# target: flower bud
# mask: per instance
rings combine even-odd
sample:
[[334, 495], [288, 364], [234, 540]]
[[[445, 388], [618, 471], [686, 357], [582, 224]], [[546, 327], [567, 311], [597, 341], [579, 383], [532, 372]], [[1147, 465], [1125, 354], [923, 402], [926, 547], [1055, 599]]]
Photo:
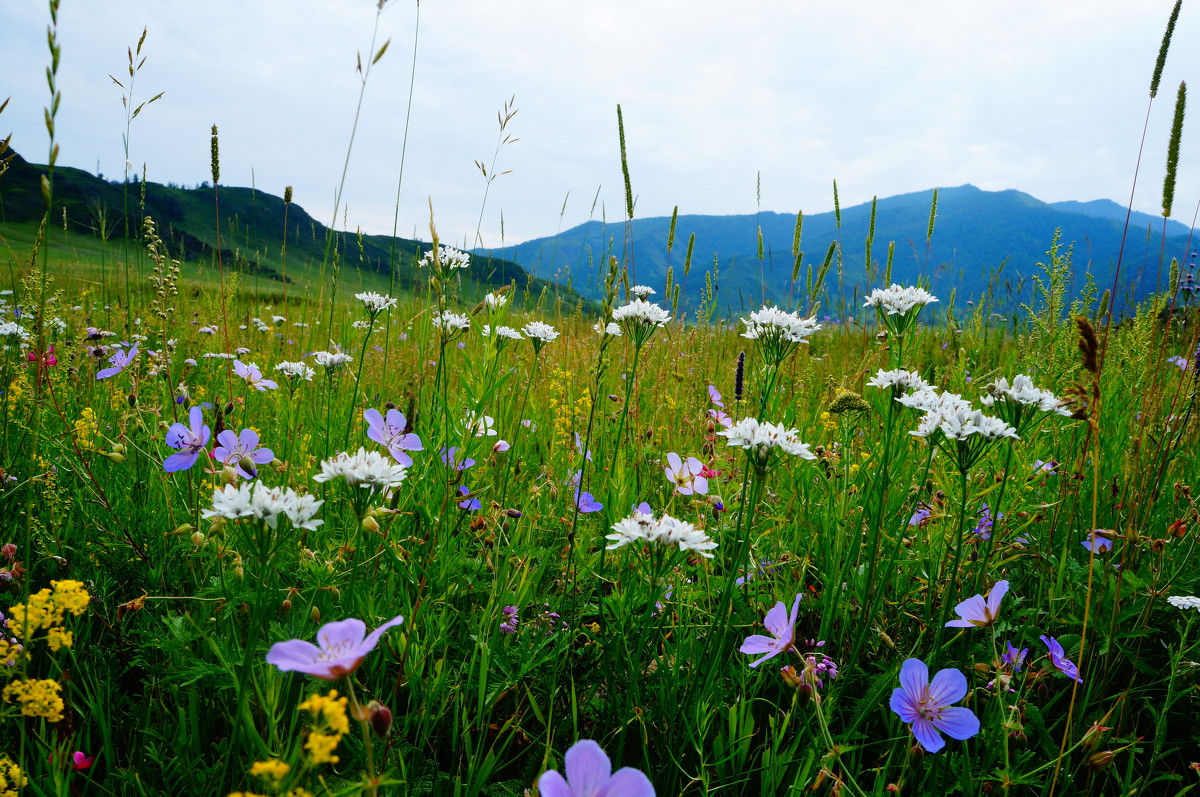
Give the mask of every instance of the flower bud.
[[292, 607], [293, 604], [290, 598], [282, 600], [281, 608], [284, 614], [288, 613]]
[[232, 415], [235, 409], [235, 405], [233, 401], [228, 401], [225, 405], [222, 413], [226, 416]]
[[368, 715], [368, 720], [375, 734], [380, 737], [385, 737], [389, 734], [393, 721], [393, 714], [391, 710], [378, 700], [372, 700], [366, 707]]
[[123, 463], [126, 459], [124, 455], [114, 451], [105, 453], [104, 456], [114, 463], [119, 464]]
[[183, 523], [174, 530], [173, 534], [180, 535], [185, 535], [191, 533], [195, 528], [189, 523]]
[[318, 606], [314, 605], [310, 611], [310, 621], [315, 624], [320, 623], [321, 617], [321, 613]]
[[137, 405], [137, 397], [135, 393], [130, 393], [127, 397], [127, 403], [131, 408], [135, 408]]
[[1104, 769], [1111, 765], [1115, 758], [1115, 753], [1109, 749], [1091, 754], [1086, 760], [1086, 765], [1091, 769], [1095, 771], [1099, 771]]
[[197, 548], [201, 547], [206, 541], [206, 535], [197, 529], [191, 536], [191, 540]]
[[231, 466], [227, 465], [222, 468], [221, 475], [221, 482], [225, 485], [236, 485], [239, 478], [236, 469]]
[[112, 453], [124, 455], [127, 451], [126, 446], [120, 443], [114, 443], [112, 447]]
[[361, 520], [361, 528], [365, 531], [374, 533], [380, 531], [380, 526], [377, 520], [369, 514]]
[[251, 478], [256, 478], [258, 474], [257, 469], [257, 465], [250, 456], [244, 455], [239, 459], [238, 466], [242, 471], [241, 472], [250, 474]]

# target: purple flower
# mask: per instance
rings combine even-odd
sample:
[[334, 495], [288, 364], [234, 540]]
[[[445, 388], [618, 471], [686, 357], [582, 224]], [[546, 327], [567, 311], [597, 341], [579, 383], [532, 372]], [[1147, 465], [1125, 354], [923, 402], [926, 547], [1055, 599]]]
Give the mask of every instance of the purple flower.
[[294, 639], [274, 644], [267, 654], [266, 661], [282, 671], [297, 671], [325, 680], [336, 680], [355, 671], [369, 652], [375, 648], [381, 636], [386, 630], [403, 622], [403, 616], [397, 616], [382, 624], [367, 636], [365, 624], [360, 620], [352, 618], [325, 624], [317, 633], [318, 646], [304, 640]]
[[1104, 554], [1113, 548], [1113, 542], [1105, 536], [1106, 530], [1096, 529], [1089, 533], [1088, 537], [1085, 541], [1081, 542], [1082, 547], [1096, 554]]
[[500, 624], [499, 629], [502, 633], [509, 634], [516, 633], [519, 621], [519, 608], [514, 605], [504, 606], [503, 611], [504, 618]]
[[575, 494], [576, 506], [580, 513], [590, 513], [599, 511], [603, 508], [603, 504], [595, 500], [594, 496], [589, 492], [584, 491], [580, 493], [577, 487]]
[[684, 462], [676, 452], [671, 452], [667, 455], [668, 467], [663, 469], [667, 479], [675, 484], [676, 490], [680, 495], [706, 494], [708, 490], [708, 479], [700, 475], [704, 468], [703, 464], [696, 457], [690, 457]]
[[1035, 473], [1044, 472], [1048, 475], [1056, 475], [1058, 464], [1055, 460], [1045, 461], [1039, 459], [1034, 461], [1033, 468]]
[[266, 448], [259, 448], [260, 436], [252, 429], [245, 429], [236, 434], [230, 430], [224, 430], [217, 435], [217, 440], [220, 445], [213, 449], [212, 457], [224, 465], [234, 467], [236, 471], [246, 478], [252, 479], [257, 477], [257, 466], [271, 462], [274, 458], [273, 452]]
[[723, 427], [728, 427], [733, 425], [733, 421], [723, 410], [710, 408], [708, 411], [708, 416]]
[[423, 445], [419, 437], [412, 433], [405, 433], [407, 423], [404, 415], [395, 409], [389, 409], [385, 420], [378, 410], [372, 408], [365, 411], [363, 416], [369, 427], [367, 433], [369, 438], [388, 448], [389, 452], [398, 463], [407, 467], [412, 467], [413, 461], [406, 451], [423, 451]]
[[1028, 653], [1028, 648], [1018, 649], [1012, 645], [1010, 641], [1006, 641], [1006, 649], [1001, 657], [1002, 663], [1011, 667], [1014, 672], [1020, 672], [1023, 666], [1026, 657]]
[[941, 669], [930, 682], [927, 665], [919, 659], [906, 659], [899, 674], [900, 687], [893, 691], [889, 706], [904, 722], [909, 724], [916, 740], [927, 752], [936, 753], [946, 745], [940, 733], [945, 733], [955, 739], [964, 741], [980, 731], [980, 721], [969, 708], [952, 706], [963, 699], [968, 691], [967, 679], [959, 670]]
[[187, 469], [194, 465], [200, 453], [207, 445], [211, 432], [208, 426], [203, 423], [203, 415], [200, 407], [194, 406], [189, 411], [190, 427], [178, 422], [172, 425], [166, 433], [165, 441], [168, 446], [179, 450], [165, 459], [163, 465], [165, 472], [174, 472]]
[[1074, 663], [1064, 657], [1065, 652], [1061, 644], [1055, 638], [1043, 635], [1039, 638], [1046, 644], [1051, 662], [1052, 666], [1078, 682], [1082, 683], [1082, 679], [1079, 675], [1078, 668]]
[[653, 511], [647, 502], [643, 502], [633, 507], [633, 512], [642, 514], [644, 515], [653, 516]]
[[585, 453], [583, 443], [578, 433], [574, 433], [574, 441], [577, 452], [585, 454], [585, 458], [588, 462], [592, 460], [592, 454], [589, 449]]
[[103, 369], [96, 374], [96, 379], [101, 380], [114, 376], [120, 373], [131, 364], [138, 352], [138, 345], [136, 342], [128, 352], [124, 352], [119, 350], [110, 357], [109, 360], [111, 367]]
[[[981, 516], [977, 525], [973, 531], [981, 540], [988, 540], [991, 538], [993, 526], [993, 519], [990, 508], [985, 502], [981, 508]], [[998, 519], [1003, 520], [1004, 514], [999, 512]]]
[[461, 471], [469, 468], [476, 464], [475, 460], [465, 457], [460, 461], [458, 457], [458, 451], [457, 447], [450, 447], [441, 449], [441, 459], [446, 466], [456, 471]]
[[719, 408], [724, 408], [721, 394], [716, 390], [714, 386], [710, 384], [707, 387], [707, 391], [710, 402]]
[[928, 521], [932, 513], [931, 508], [926, 505], [921, 505], [909, 519], [908, 526], [920, 526]]
[[262, 372], [254, 363], [244, 364], [239, 360], [234, 359], [234, 366], [235, 373], [246, 381], [248, 385], [261, 392], [269, 390], [275, 389], [279, 386], [275, 381], [263, 378]]
[[794, 628], [798, 614], [798, 607], [803, 594], [796, 594], [790, 614], [783, 602], [777, 602], [764, 618], [764, 626], [772, 635], [771, 637], [756, 634], [747, 637], [739, 649], [739, 652], [753, 655], [761, 653], [767, 654], [748, 665], [752, 668], [773, 657], [793, 648], [795, 632]]
[[960, 619], [947, 622], [945, 627], [959, 627], [966, 628], [991, 626], [998, 617], [1000, 602], [1009, 589], [1009, 583], [1006, 579], [995, 583], [985, 601], [982, 595], [976, 595], [958, 604], [955, 609]]
[[557, 770], [548, 770], [539, 777], [537, 784], [538, 790], [542, 797], [655, 797], [654, 787], [643, 772], [626, 766], [612, 774], [610, 759], [596, 742], [591, 740], [580, 740], [568, 749], [564, 759], [566, 779]]
[[469, 511], [474, 511], [481, 508], [481, 503], [478, 499], [471, 496], [469, 487], [463, 485], [458, 488], [459, 495], [464, 496], [464, 500], [458, 501], [458, 506], [462, 509]]
[[1189, 362], [1186, 358], [1177, 355], [1167, 358], [1167, 362], [1175, 365], [1182, 370], [1187, 370]]

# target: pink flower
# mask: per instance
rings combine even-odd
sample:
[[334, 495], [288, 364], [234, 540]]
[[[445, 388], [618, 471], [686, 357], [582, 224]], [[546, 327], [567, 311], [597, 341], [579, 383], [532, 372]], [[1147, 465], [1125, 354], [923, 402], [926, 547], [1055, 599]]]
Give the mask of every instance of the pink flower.
[[946, 622], [946, 627], [960, 627], [965, 628], [990, 626], [998, 619], [999, 607], [1002, 599], [1009, 589], [1009, 583], [1006, 579], [995, 583], [988, 595], [986, 603], [982, 595], [976, 595], [958, 604], [955, 609], [961, 619]]
[[664, 470], [667, 479], [676, 485], [676, 490], [679, 494], [686, 495], [698, 494], [702, 495], [708, 493], [708, 480], [700, 474], [704, 471], [704, 465], [696, 457], [690, 457], [684, 462], [676, 452], [672, 452], [667, 455], [668, 465]]
[[738, 651], [742, 653], [753, 654], [766, 653], [763, 657], [749, 664], [753, 668], [773, 657], [793, 648], [795, 632], [794, 628], [798, 614], [798, 607], [803, 594], [796, 594], [790, 614], [788, 613], [783, 602], [777, 602], [764, 618], [764, 626], [774, 636], [750, 635], [743, 643]]
[[81, 771], [89, 769], [93, 764], [96, 756], [88, 756], [81, 751], [75, 751], [72, 756], [72, 771]]
[[317, 633], [318, 646], [304, 640], [294, 639], [274, 644], [266, 656], [266, 661], [282, 671], [297, 671], [325, 680], [336, 680], [355, 671], [369, 652], [375, 648], [381, 636], [386, 630], [403, 622], [403, 616], [397, 616], [382, 624], [367, 636], [365, 624], [360, 620], [352, 618], [325, 624]]

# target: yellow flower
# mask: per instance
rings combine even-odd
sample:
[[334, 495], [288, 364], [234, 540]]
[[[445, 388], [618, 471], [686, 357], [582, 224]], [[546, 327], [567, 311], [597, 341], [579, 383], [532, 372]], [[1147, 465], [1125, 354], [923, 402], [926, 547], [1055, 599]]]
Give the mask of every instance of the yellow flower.
[[85, 407], [82, 411], [79, 419], [74, 422], [74, 432], [80, 447], [85, 450], [97, 450], [93, 440], [99, 429], [95, 411], [90, 407]]
[[291, 769], [290, 765], [278, 759], [256, 762], [250, 768], [250, 775], [262, 778], [275, 784], [281, 782]]
[[48, 630], [52, 649], [56, 650], [64, 644], [71, 645], [71, 637], [61, 627], [66, 613], [78, 615], [84, 611], [90, 599], [82, 583], [74, 580], [51, 581], [53, 590], [45, 588], [31, 595], [25, 604], [16, 604], [11, 607], [7, 627], [17, 638], [28, 642], [41, 630]]
[[19, 790], [27, 784], [27, 780], [18, 765], [6, 755], [0, 755], [0, 797], [17, 797]]
[[11, 682], [3, 689], [3, 701], [10, 703], [16, 702], [20, 704], [21, 714], [32, 717], [42, 717], [51, 722], [59, 722], [63, 717], [64, 704], [59, 694], [61, 687], [57, 682], [49, 679], [44, 680], [24, 679]]
[[284, 797], [314, 797], [313, 793], [303, 788], [299, 788], [292, 789], [287, 792]]
[[47, 642], [50, 649], [55, 652], [59, 651], [63, 647], [71, 647], [73, 644], [73, 634], [61, 627], [53, 627], [48, 630], [47, 637]]
[[239, 791], [231, 793], [226, 797], [266, 797], [266, 795], [261, 795], [256, 793]]
[[338, 697], [336, 690], [331, 689], [326, 697], [316, 693], [300, 704], [299, 708], [310, 712], [313, 716], [313, 722], [304, 748], [308, 751], [311, 764], [338, 763], [339, 757], [333, 754], [343, 735], [349, 732], [349, 725], [346, 709], [348, 701], [346, 697]]
[[24, 654], [23, 648], [19, 645], [11, 643], [8, 640], [0, 639], [0, 665], [8, 667], [16, 666], [17, 663]]
[[333, 753], [340, 741], [341, 736], [337, 734], [327, 734], [316, 732], [311, 732], [305, 744], [305, 748], [309, 753], [311, 763], [315, 765], [325, 763], [336, 763], [341, 759]]

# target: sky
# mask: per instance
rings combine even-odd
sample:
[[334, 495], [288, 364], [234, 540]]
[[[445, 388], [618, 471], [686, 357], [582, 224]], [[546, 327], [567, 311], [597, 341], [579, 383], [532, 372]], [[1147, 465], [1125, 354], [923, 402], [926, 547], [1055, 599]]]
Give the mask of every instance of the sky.
[[[636, 217], [679, 214], [814, 213], [832, 210], [835, 179], [842, 208], [901, 193], [971, 183], [986, 190], [1019, 189], [1045, 201], [1108, 199], [1128, 204], [1149, 101], [1149, 83], [1172, 0], [846, 0], [746, 0], [736, 12], [728, 0], [610, 0], [592, 4], [557, 0], [388, 0], [382, 9], [367, 0], [207, 0], [203, 3], [64, 0], [58, 18], [60, 107], [55, 121], [60, 163], [120, 180], [127, 161], [153, 181], [191, 186], [210, 179], [210, 129], [220, 128], [220, 183], [254, 187], [279, 195], [293, 185], [295, 201], [325, 224], [429, 240], [431, 214], [443, 243], [497, 247], [549, 235], [595, 218], [619, 222], [626, 214], [615, 109], [621, 104]], [[34, 163], [47, 161], [47, 7], [33, 0], [0, 0], [0, 99], [12, 97], [0, 120], [0, 137], [12, 132], [12, 147]], [[1185, 3], [1149, 121], [1134, 208], [1160, 215], [1166, 151], [1179, 81], [1200, 78], [1200, 10]], [[1191, 225], [1200, 199], [1200, 129], [1185, 124], [1173, 218]], [[145, 30], [142, 67], [130, 82], [127, 52]], [[130, 122], [121, 97], [136, 104], [165, 92]], [[387, 40], [387, 50], [364, 76], [355, 68]], [[506, 106], [515, 113], [502, 131], [498, 122]]]

